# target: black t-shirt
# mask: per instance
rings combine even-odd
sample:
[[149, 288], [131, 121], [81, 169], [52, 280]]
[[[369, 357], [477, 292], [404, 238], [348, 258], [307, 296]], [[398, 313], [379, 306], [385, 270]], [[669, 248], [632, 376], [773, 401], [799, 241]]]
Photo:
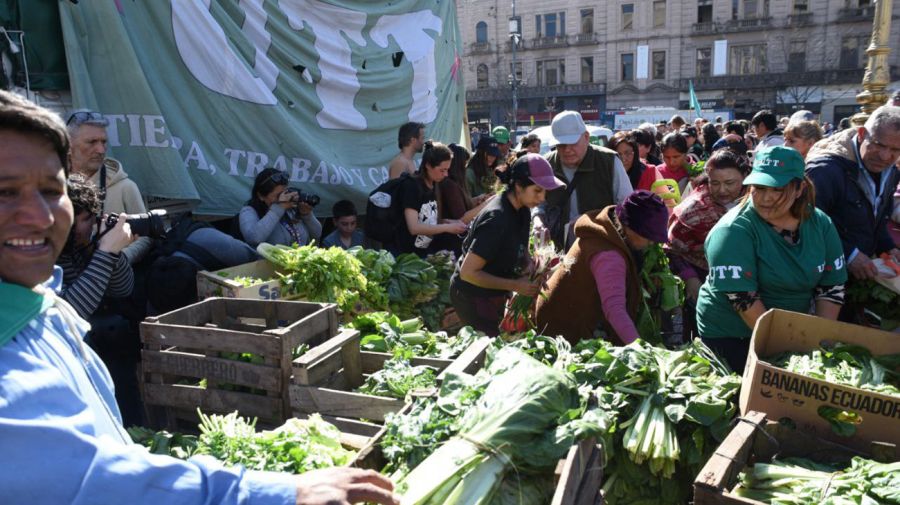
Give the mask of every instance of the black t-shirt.
[[430, 250], [432, 236], [419, 235], [415, 236], [411, 235], [406, 224], [405, 215], [405, 209], [413, 209], [417, 211], [419, 223], [438, 224], [438, 211], [435, 193], [433, 189], [429, 189], [419, 177], [409, 177], [403, 183], [399, 192], [404, 213], [400, 218], [404, 220], [401, 227], [400, 225], [395, 247], [391, 248], [393, 253], [407, 253], [414, 252], [420, 256], [425, 256]]
[[464, 293], [471, 296], [489, 297], [508, 294], [504, 291], [482, 288], [459, 279], [459, 272], [466, 254], [470, 251], [487, 261], [482, 271], [500, 277], [510, 279], [519, 277], [524, 266], [529, 239], [531, 217], [529, 208], [523, 207], [517, 210], [512, 206], [506, 192], [490, 202], [480, 213], [474, 221], [468, 234], [463, 242], [462, 251], [452, 282]]

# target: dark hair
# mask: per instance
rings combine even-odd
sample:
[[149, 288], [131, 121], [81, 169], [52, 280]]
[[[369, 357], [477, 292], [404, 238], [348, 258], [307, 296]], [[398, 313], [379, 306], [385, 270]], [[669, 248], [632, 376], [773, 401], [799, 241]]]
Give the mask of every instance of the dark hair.
[[0, 90], [0, 130], [8, 130], [23, 134], [38, 136], [50, 142], [54, 151], [57, 155], [66, 177], [69, 173], [69, 162], [70, 140], [67, 130], [61, 119], [52, 112], [12, 93]]
[[713, 123], [706, 123], [702, 128], [703, 142], [704, 150], [708, 153], [712, 153], [712, 147], [715, 143], [720, 137], [716, 128]]
[[475, 153], [469, 162], [467, 167], [472, 169], [477, 179], [481, 180], [488, 175], [493, 172], [495, 168], [500, 162], [500, 159], [499, 155], [489, 167], [487, 161], [488, 151], [485, 149], [476, 149]]
[[698, 133], [696, 127], [692, 126], [685, 126], [681, 133], [686, 137], [691, 137], [696, 139], [698, 137]]
[[97, 188], [80, 174], [71, 174], [67, 180], [67, 193], [72, 203], [75, 215], [86, 213], [93, 215], [100, 215], [102, 208]]
[[185, 258], [174, 256], [170, 256], [156, 259], [148, 271], [147, 293], [147, 299], [154, 309], [162, 313], [168, 312], [197, 302], [196, 276], [199, 269], [197, 265]]
[[767, 130], [775, 130], [777, 126], [777, 118], [775, 114], [770, 110], [765, 109], [758, 111], [752, 118], [750, 123], [754, 126], [758, 126], [761, 122]]
[[513, 192], [516, 185], [523, 189], [535, 184], [530, 177], [530, 169], [528, 161], [526, 157], [521, 157], [504, 170], [496, 170], [495, 173], [499, 181], [506, 186], [505, 192]]
[[638, 145], [651, 146], [655, 145], [655, 140], [654, 135], [650, 132], [646, 130], [642, 129], [635, 129], [630, 132], [633, 137], [635, 141]]
[[753, 170], [746, 156], [734, 151], [728, 147], [724, 149], [720, 149], [713, 153], [704, 165], [704, 171], [708, 174], [711, 170], [726, 169], [735, 169], [739, 171], [744, 178]]
[[632, 160], [632, 167], [625, 167], [627, 172], [637, 164], [640, 163], [639, 156], [640, 158], [638, 145], [635, 139], [633, 132], [618, 131], [620, 132], [615, 133], [609, 143], [608, 148], [616, 151], [618, 146], [621, 144], [627, 144], [634, 150], [634, 156]]
[[408, 122], [400, 127], [398, 134], [398, 144], [400, 149], [402, 149], [410, 143], [413, 139], [418, 138], [420, 131], [424, 129], [425, 125], [419, 122]]
[[726, 133], [734, 133], [742, 137], [744, 136], [746, 132], [742, 124], [738, 121], [729, 121], [725, 123], [725, 129]]
[[529, 134], [524, 136], [521, 140], [521, 148], [523, 149], [531, 145], [536, 142], [540, 142], [540, 138], [535, 134]]
[[357, 210], [355, 206], [352, 201], [348, 200], [340, 200], [335, 203], [332, 208], [332, 215], [334, 219], [337, 219], [349, 216], [357, 216], [358, 214]]
[[[251, 197], [246, 204], [255, 209], [260, 218], [266, 215], [269, 209], [259, 196], [260, 194], [267, 195], [279, 185], [286, 184], [287, 178], [287, 174], [276, 168], [268, 167], [258, 173], [254, 181], [251, 193]], [[277, 175], [284, 174], [284, 180]]]
[[463, 195], [464, 202], [467, 210], [473, 207], [468, 187], [466, 183], [466, 168], [471, 155], [470, 151], [466, 148], [451, 142], [449, 146], [453, 156], [448, 173], [448, 178], [456, 183], [459, 187]]
[[675, 114], [677, 115], [672, 116], [669, 122], [670, 123], [674, 125], [677, 125], [682, 126], [686, 124], [684, 118], [679, 115]]
[[850, 128], [851, 124], [850, 119], [849, 117], [845, 117], [840, 120], [838, 125], [840, 130], [842, 130]]
[[674, 149], [683, 154], [687, 154], [688, 150], [687, 142], [684, 136], [680, 133], [670, 133], [665, 136], [662, 141], [661, 150], [663, 151], [667, 149]]
[[430, 140], [425, 142], [421, 162], [419, 173], [423, 176], [427, 173], [425, 169], [426, 165], [432, 167], [436, 167], [442, 163], [453, 159], [453, 153], [447, 145], [434, 141]]

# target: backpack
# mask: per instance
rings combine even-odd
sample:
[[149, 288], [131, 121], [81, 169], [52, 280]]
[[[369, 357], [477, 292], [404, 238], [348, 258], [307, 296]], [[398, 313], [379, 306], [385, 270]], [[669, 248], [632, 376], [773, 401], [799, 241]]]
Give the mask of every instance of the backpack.
[[364, 232], [366, 236], [383, 244], [391, 244], [395, 242], [401, 228], [404, 224], [402, 201], [402, 187], [405, 181], [412, 176], [407, 173], [402, 173], [400, 177], [386, 181], [372, 191], [367, 199], [366, 214]]

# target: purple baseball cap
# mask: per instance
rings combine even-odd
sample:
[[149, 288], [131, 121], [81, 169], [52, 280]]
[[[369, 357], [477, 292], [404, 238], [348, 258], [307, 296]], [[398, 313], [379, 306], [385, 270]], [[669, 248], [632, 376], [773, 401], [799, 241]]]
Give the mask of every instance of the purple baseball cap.
[[565, 183], [555, 176], [552, 168], [548, 161], [540, 155], [533, 153], [529, 153], [518, 158], [509, 169], [515, 172], [520, 170], [527, 173], [528, 178], [537, 185], [548, 191], [564, 187]]

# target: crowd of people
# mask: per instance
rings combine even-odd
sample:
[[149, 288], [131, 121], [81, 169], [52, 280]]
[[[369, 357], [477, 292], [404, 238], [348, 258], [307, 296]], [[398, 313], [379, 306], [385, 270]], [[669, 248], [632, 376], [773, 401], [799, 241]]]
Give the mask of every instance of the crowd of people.
[[[495, 336], [514, 293], [534, 298], [533, 316], [539, 331], [576, 341], [600, 336], [622, 345], [639, 338], [638, 315], [644, 297], [639, 273], [650, 245], [662, 244], [672, 270], [685, 283], [684, 337], [700, 337], [738, 372], [743, 369], [754, 321], [772, 307], [854, 322], [854, 313], [845, 301], [846, 284], [880, 276], [872, 259], [886, 253], [900, 263], [900, 252], [888, 229], [899, 222], [900, 98], [874, 111], [863, 124], [836, 130], [804, 111], [780, 120], [772, 111], [761, 111], [748, 121], [671, 120], [616, 133], [605, 147], [594, 143], [579, 112], [565, 111], [553, 117], [549, 152], [542, 157], [540, 137], [524, 135], [516, 149], [508, 129], [499, 126], [470, 146], [425, 139], [425, 124], [410, 122], [398, 129], [398, 155], [388, 164], [389, 180], [371, 193], [364, 217], [349, 199], [334, 203], [330, 221], [320, 221], [315, 212], [320, 197], [292, 186], [285, 173], [272, 167], [260, 171], [231, 227], [217, 227], [185, 217], [171, 220], [162, 234], [154, 228], [159, 216], [148, 213], [139, 190], [119, 161], [107, 157], [107, 119], [96, 111], [77, 110], [65, 120], [12, 94], [0, 92], [0, 234], [0, 287], [4, 300], [0, 315], [0, 421], [9, 457], [22, 465], [0, 478], [0, 495], [13, 493], [35, 503], [77, 502], [98, 493], [133, 503], [237, 502], [240, 496], [252, 496], [261, 503], [330, 503], [334, 500], [395, 503], [390, 482], [374, 473], [350, 469], [314, 472], [298, 477], [228, 469], [200, 457], [186, 462], [149, 454], [131, 444], [122, 426], [143, 422], [137, 383], [140, 320], [195, 302], [198, 270], [216, 270], [256, 260], [258, 243], [384, 248], [394, 254], [453, 251], [458, 258], [448, 293], [460, 321]], [[565, 266], [544, 278], [528, 272], [532, 242], [563, 253]], [[49, 470], [55, 479], [35, 488]]]

